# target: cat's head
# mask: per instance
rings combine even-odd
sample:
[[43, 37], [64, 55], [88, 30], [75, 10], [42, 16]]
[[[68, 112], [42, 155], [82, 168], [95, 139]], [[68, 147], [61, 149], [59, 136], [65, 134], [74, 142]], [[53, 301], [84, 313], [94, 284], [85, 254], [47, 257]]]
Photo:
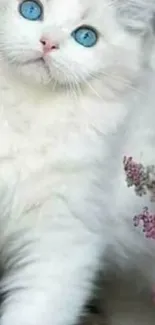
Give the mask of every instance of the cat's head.
[[130, 70], [130, 75], [139, 69], [142, 51], [142, 42], [143, 36], [151, 20], [151, 6], [154, 0], [45, 0], [0, 0], [0, 53], [1, 59], [6, 61], [11, 67], [23, 76], [29, 78], [35, 82], [47, 84], [82, 84], [94, 79], [98, 79], [109, 74], [114, 75], [118, 75], [123, 78], [127, 75]]

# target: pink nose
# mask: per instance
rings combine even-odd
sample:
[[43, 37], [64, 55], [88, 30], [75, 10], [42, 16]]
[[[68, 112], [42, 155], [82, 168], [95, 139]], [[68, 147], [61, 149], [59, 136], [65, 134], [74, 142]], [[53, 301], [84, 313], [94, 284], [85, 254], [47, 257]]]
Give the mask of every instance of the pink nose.
[[42, 45], [43, 50], [44, 54], [48, 53], [54, 50], [58, 49], [58, 44], [54, 43], [49, 39], [44, 37], [43, 36], [40, 40], [40, 42]]

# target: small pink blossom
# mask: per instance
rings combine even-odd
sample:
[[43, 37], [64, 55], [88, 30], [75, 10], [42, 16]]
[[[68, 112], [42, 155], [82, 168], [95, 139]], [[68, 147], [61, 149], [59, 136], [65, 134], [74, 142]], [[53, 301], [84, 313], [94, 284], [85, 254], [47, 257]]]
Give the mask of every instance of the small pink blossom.
[[142, 212], [138, 215], [137, 215], [133, 218], [134, 224], [136, 227], [140, 225], [142, 225], [143, 232], [144, 232], [146, 237], [149, 238], [155, 239], [155, 214], [150, 213], [148, 207], [145, 207]]
[[127, 157], [125, 156], [123, 160], [124, 172], [125, 170], [127, 186], [129, 187], [133, 186], [137, 195], [142, 196], [148, 193], [150, 196], [151, 201], [155, 201], [155, 166], [153, 165], [147, 166], [143, 166], [143, 164], [135, 162], [132, 157]]

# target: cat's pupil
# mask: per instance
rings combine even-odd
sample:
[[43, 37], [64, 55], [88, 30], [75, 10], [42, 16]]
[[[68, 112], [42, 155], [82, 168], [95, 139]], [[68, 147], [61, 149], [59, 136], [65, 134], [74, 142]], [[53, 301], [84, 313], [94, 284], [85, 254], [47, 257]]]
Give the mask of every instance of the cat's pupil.
[[86, 40], [89, 36], [89, 33], [87, 33], [89, 32], [85, 33], [84, 37]]

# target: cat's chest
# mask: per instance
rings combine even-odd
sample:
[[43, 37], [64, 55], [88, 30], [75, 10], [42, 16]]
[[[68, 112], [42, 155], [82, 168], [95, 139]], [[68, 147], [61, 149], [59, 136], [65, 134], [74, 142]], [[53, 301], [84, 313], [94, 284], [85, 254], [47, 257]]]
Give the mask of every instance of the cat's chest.
[[[0, 165], [3, 175], [6, 170], [15, 170], [19, 171], [24, 170], [25, 174], [48, 165], [54, 166], [59, 164], [63, 165], [68, 164], [78, 166], [86, 165], [98, 160], [102, 160], [106, 153], [108, 141], [107, 136], [113, 132], [116, 132], [117, 124], [122, 113], [122, 108], [118, 105], [117, 109], [112, 105], [110, 110], [103, 102], [86, 98], [78, 101], [71, 99], [66, 96], [48, 96], [48, 98], [39, 98], [26, 100], [26, 97], [4, 90], [1, 94], [0, 125]], [[115, 113], [116, 119], [112, 118]]]

